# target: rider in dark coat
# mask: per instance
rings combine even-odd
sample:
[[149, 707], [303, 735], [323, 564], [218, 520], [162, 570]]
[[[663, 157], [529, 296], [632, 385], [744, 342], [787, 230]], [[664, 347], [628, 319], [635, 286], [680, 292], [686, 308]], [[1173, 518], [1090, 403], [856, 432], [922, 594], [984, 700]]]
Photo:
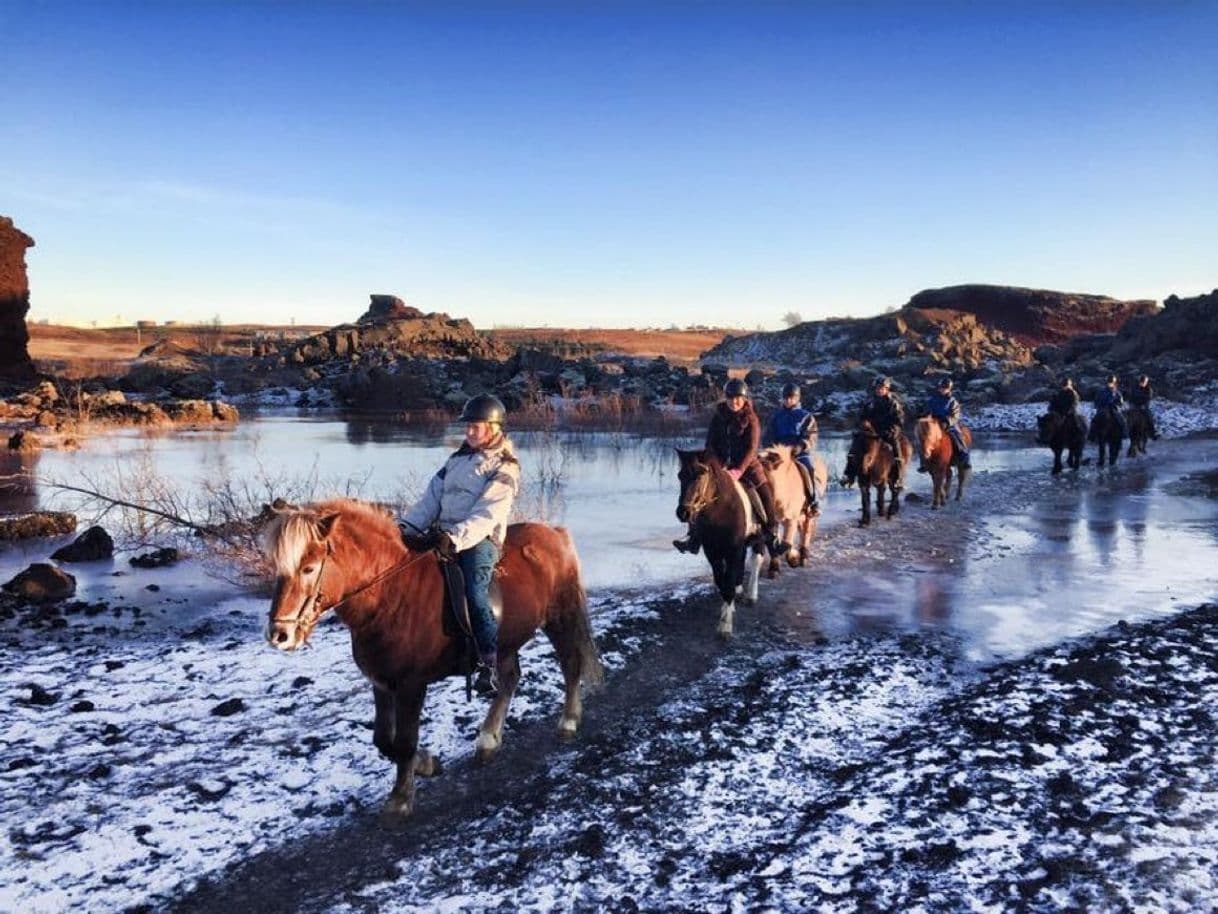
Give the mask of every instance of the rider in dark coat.
[[[955, 447], [961, 468], [968, 468], [970, 464], [969, 451], [960, 432], [959, 425], [962, 410], [960, 402], [953, 393], [953, 383], [951, 377], [944, 377], [939, 381], [936, 392], [928, 397], [925, 407], [925, 413], [938, 420], [948, 433]], [[928, 468], [923, 460], [918, 469], [919, 472], [928, 472]]]
[[801, 391], [799, 385], [787, 382], [782, 389], [783, 404], [770, 418], [763, 440], [765, 444], [780, 444], [790, 446], [803, 481], [809, 513], [813, 516], [819, 515], [820, 509], [815, 491], [813, 462], [810, 455], [818, 440], [818, 426], [814, 415], [800, 406]]
[[902, 450], [900, 445], [903, 438], [904, 412], [902, 405], [895, 395], [891, 393], [891, 380], [886, 377], [878, 377], [875, 383], [872, 395], [864, 406], [860, 416], [860, 424], [864, 421], [869, 421], [877, 435], [891, 446], [894, 456], [893, 474], [897, 479], [901, 479], [902, 461]]
[[1150, 405], [1154, 395], [1153, 387], [1148, 376], [1144, 374], [1139, 377], [1138, 385], [1131, 391], [1129, 401], [1131, 406], [1140, 409], [1146, 418], [1151, 438], [1157, 440], [1159, 436]]
[[1123, 410], [1124, 400], [1118, 388], [1118, 378], [1114, 375], [1109, 375], [1105, 387], [1099, 391], [1095, 398], [1094, 404], [1097, 416], [1101, 411], [1107, 410], [1112, 414], [1120, 429], [1122, 438], [1128, 438], [1128, 429]]
[[1068, 377], [1063, 379], [1061, 388], [1050, 399], [1048, 408], [1050, 412], [1056, 413], [1068, 417], [1076, 415], [1080, 400], [1079, 396], [1073, 385], [1072, 379]]
[[[706, 439], [706, 448], [718, 458], [732, 477], [757, 493], [766, 516], [765, 528], [767, 548], [772, 552], [776, 549], [778, 517], [771, 486], [758, 457], [760, 438], [760, 421], [748, 397], [747, 385], [741, 379], [730, 379], [724, 387], [725, 398], [717, 405], [709, 426]], [[674, 547], [683, 552], [696, 553], [701, 545], [691, 524], [687, 539], [673, 541]]]

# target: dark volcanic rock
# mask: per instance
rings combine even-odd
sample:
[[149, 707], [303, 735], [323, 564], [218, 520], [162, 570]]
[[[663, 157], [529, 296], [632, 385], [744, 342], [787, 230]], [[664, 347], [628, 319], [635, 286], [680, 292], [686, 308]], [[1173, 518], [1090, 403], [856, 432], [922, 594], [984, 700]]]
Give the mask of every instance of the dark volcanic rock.
[[148, 568], [154, 568], [168, 566], [176, 563], [180, 557], [178, 550], [172, 547], [165, 547], [130, 558], [129, 562], [133, 567]]
[[1001, 331], [1030, 346], [1060, 342], [1082, 333], [1111, 333], [1119, 330], [1132, 316], [1153, 314], [1158, 310], [1156, 302], [1149, 300], [1123, 301], [1104, 296], [981, 284], [969, 284], [919, 292], [912, 297], [906, 307], [918, 309], [947, 309], [971, 313], [987, 325]]
[[78, 562], [95, 561], [112, 558], [113, 554], [113, 540], [105, 529], [100, 526], [93, 526], [80, 535], [72, 544], [61, 548], [52, 554], [52, 558], [58, 561], [69, 562]]
[[370, 296], [370, 308], [358, 319], [357, 323], [362, 324], [392, 320], [420, 318], [425, 316], [420, 310], [407, 305], [399, 298], [393, 295], [374, 294]]
[[52, 565], [44, 563], [35, 563], [4, 584], [3, 589], [26, 599], [34, 601], [55, 601], [67, 598], [75, 593], [76, 583], [73, 576]]
[[0, 379], [12, 382], [31, 382], [35, 376], [34, 366], [28, 352], [28, 332], [25, 320], [29, 307], [29, 287], [25, 259], [25, 249], [34, 246], [34, 240], [16, 228], [10, 218], [0, 216]]
[[1170, 352], [1182, 355], [1213, 358], [1218, 356], [1218, 289], [1209, 294], [1185, 299], [1172, 295], [1165, 300], [1163, 310], [1153, 315], [1135, 317], [1121, 328], [1112, 344], [1108, 357], [1115, 361], [1143, 360]]

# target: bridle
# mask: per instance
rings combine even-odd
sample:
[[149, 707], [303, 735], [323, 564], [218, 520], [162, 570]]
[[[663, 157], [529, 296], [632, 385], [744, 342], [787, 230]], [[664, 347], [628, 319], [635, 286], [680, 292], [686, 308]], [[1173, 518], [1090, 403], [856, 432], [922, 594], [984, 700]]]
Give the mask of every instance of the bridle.
[[328, 611], [336, 609], [377, 584], [409, 567], [429, 554], [431, 549], [415, 553], [408, 553], [406, 557], [346, 594], [332, 604], [324, 605], [325, 599], [322, 589], [322, 581], [327, 563], [334, 551], [331, 542], [327, 540], [325, 553], [320, 564], [313, 590], [302, 602], [295, 614], [291, 616], [275, 616], [270, 619], [272, 625], [279, 626], [303, 627], [306, 631], [304, 641], [307, 642], [309, 635], [319, 619]]
[[705, 466], [703, 470], [697, 473], [697, 479], [692, 486], [693, 490], [690, 494], [688, 499], [682, 499], [678, 506], [688, 511], [688, 520], [692, 522], [696, 517], [717, 500], [718, 495], [713, 484], [713, 469], [709, 466]]

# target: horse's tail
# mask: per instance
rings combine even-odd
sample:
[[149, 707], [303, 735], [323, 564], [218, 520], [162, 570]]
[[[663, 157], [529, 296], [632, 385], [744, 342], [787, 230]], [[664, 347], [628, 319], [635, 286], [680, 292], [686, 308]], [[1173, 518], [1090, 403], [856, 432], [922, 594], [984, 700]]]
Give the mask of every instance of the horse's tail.
[[580, 680], [587, 686], [594, 687], [603, 684], [604, 678], [603, 664], [593, 636], [579, 561], [566, 529], [559, 528], [567, 538], [572, 561], [570, 569], [559, 584], [555, 602], [563, 611], [567, 628], [579, 657]]

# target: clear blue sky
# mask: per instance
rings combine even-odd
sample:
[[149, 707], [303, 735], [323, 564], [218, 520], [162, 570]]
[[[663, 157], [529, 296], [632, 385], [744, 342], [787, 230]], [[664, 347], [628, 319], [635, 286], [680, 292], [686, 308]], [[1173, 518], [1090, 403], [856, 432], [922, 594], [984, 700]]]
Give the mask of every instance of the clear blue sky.
[[812, 317], [878, 313], [923, 288], [980, 281], [1154, 299], [1218, 287], [1218, 2], [605, 4], [47, 3], [0, 0], [1, 210], [38, 241], [29, 254], [33, 317], [73, 322], [155, 319], [336, 323], [358, 317], [372, 292], [395, 293], [417, 307], [469, 317], [476, 325], [651, 326], [698, 324], [777, 327], [788, 310]]

